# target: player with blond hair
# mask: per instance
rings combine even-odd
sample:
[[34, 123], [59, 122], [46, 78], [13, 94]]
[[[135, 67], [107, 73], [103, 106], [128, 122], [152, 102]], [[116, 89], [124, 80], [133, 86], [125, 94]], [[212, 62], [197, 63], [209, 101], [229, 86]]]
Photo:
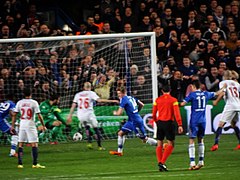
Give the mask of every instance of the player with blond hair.
[[232, 71], [228, 70], [224, 72], [224, 79], [219, 85], [220, 89], [225, 83], [227, 86], [226, 91], [222, 93], [213, 103], [213, 105], [217, 105], [218, 101], [223, 97], [225, 101], [225, 104], [224, 109], [222, 113], [221, 119], [218, 125], [218, 127], [216, 131], [215, 141], [213, 146], [211, 147], [211, 151], [215, 151], [218, 150], [219, 146], [219, 141], [221, 133], [222, 135], [222, 130], [224, 126], [227, 122], [231, 124], [231, 126], [225, 127], [224, 130], [228, 130], [229, 128], [233, 127], [234, 130], [236, 134], [237, 138], [239, 142], [235, 149], [236, 150], [240, 149], [240, 131], [236, 124], [238, 120], [240, 111], [240, 101], [239, 97], [240, 85], [237, 81], [239, 77], [238, 73], [235, 71]]
[[104, 150], [104, 149], [101, 144], [101, 137], [100, 132], [98, 126], [98, 122], [93, 109], [94, 101], [100, 102], [105, 103], [103, 102], [110, 103], [118, 103], [118, 101], [117, 100], [113, 100], [101, 99], [100, 98], [94, 91], [91, 91], [91, 87], [92, 87], [90, 82], [85, 82], [84, 84], [83, 91], [77, 93], [74, 97], [73, 101], [67, 120], [67, 124], [71, 123], [72, 119], [72, 115], [74, 111], [74, 110], [77, 106], [77, 116], [81, 124], [85, 129], [88, 140], [88, 145], [86, 146], [90, 149], [92, 149], [92, 139], [90, 131], [90, 128], [93, 128], [97, 136], [98, 150]]

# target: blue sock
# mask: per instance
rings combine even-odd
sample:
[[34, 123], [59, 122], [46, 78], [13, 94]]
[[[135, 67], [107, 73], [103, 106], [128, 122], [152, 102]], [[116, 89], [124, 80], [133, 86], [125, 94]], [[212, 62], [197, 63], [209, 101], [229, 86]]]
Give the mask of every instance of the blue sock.
[[37, 164], [38, 154], [38, 148], [36, 147], [32, 147], [32, 153], [33, 161], [33, 165], [36, 165]]
[[16, 145], [11, 145], [11, 149], [16, 150]]
[[222, 133], [222, 127], [218, 127], [217, 132], [216, 130], [215, 143], [216, 144], [220, 143], [219, 142], [220, 136]]
[[18, 164], [20, 165], [24, 164], [22, 163], [23, 151], [23, 147], [19, 147], [18, 150]]

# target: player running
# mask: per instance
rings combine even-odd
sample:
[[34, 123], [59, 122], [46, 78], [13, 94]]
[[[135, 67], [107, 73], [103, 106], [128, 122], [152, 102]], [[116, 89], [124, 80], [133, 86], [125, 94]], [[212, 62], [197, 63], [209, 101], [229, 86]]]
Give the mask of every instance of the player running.
[[12, 157], [17, 157], [16, 149], [18, 142], [18, 137], [17, 132], [13, 129], [12, 129], [10, 124], [8, 123], [7, 119], [13, 115], [13, 112], [15, 108], [15, 103], [9, 100], [7, 100], [1, 103], [0, 104], [0, 129], [3, 133], [7, 133], [7, 134], [11, 135], [11, 147], [9, 156]]
[[[205, 149], [204, 142], [203, 137], [204, 139], [206, 124], [206, 116], [205, 114], [207, 102], [214, 97], [222, 92], [225, 87], [222, 87], [217, 93], [213, 92], [201, 91], [200, 88], [200, 84], [199, 80], [196, 80], [192, 82], [192, 88], [193, 92], [192, 92], [183, 100], [185, 101], [181, 103], [181, 107], [185, 105], [189, 102], [191, 102], [191, 114], [189, 126], [189, 146], [188, 148], [190, 161], [190, 165], [189, 170], [197, 170], [204, 166], [204, 153]], [[199, 161], [197, 165], [196, 166], [195, 159], [195, 145], [194, 141], [196, 137], [198, 141], [198, 149]]]
[[23, 164], [22, 160], [23, 154], [23, 148], [24, 142], [28, 141], [31, 144], [32, 148], [32, 155], [33, 161], [32, 168], [44, 168], [46, 167], [39, 164], [38, 163], [38, 135], [36, 126], [34, 121], [35, 119], [35, 114], [37, 114], [38, 118], [40, 121], [43, 127], [43, 131], [47, 130], [46, 129], [42, 116], [41, 116], [38, 102], [32, 99], [31, 96], [31, 91], [29, 87], [25, 87], [23, 93], [24, 91], [24, 96], [25, 98], [17, 102], [12, 118], [12, 129], [14, 129], [14, 125], [16, 121], [16, 117], [17, 113], [20, 113], [20, 117], [19, 136], [18, 159], [18, 168], [23, 168]]
[[[147, 137], [145, 132], [143, 120], [139, 113], [140, 109], [141, 110], [144, 105], [141, 101], [131, 96], [127, 96], [127, 92], [125, 87], [121, 87], [117, 89], [117, 93], [120, 100], [120, 106], [118, 110], [117, 111], [113, 111], [113, 114], [118, 116], [122, 114], [124, 108], [128, 117], [128, 121], [123, 125], [120, 131], [118, 131], [118, 150], [116, 151], [110, 151], [109, 153], [113, 155], [123, 156], [123, 148], [125, 141], [125, 135], [133, 131], [137, 134], [135, 135], [139, 137], [143, 140], [143, 142], [147, 143], [151, 145], [155, 145], [158, 143], [155, 139]], [[141, 132], [141, 134], [139, 134], [138, 130], [135, 128], [138, 128]]]
[[72, 120], [72, 115], [74, 111], [74, 110], [77, 106], [77, 115], [79, 120], [81, 124], [85, 129], [89, 144], [86, 146], [90, 149], [92, 149], [92, 136], [91, 138], [90, 128], [93, 128], [97, 136], [98, 150], [104, 150], [104, 149], [101, 144], [101, 137], [100, 132], [98, 126], [98, 122], [95, 115], [93, 107], [94, 101], [100, 102], [113, 103], [118, 103], [118, 101], [117, 100], [113, 100], [101, 99], [100, 98], [95, 92], [91, 91], [91, 83], [89, 82], [85, 82], [84, 84], [83, 91], [76, 94], [73, 101], [67, 120], [67, 124], [70, 124]]
[[219, 83], [219, 88], [223, 87], [224, 84], [228, 85], [227, 86], [226, 90], [224, 92], [224, 96], [225, 104], [224, 109], [222, 113], [221, 119], [218, 125], [218, 127], [216, 131], [215, 141], [213, 146], [211, 147], [211, 151], [215, 151], [218, 150], [218, 145], [220, 137], [222, 133], [222, 129], [227, 122], [233, 125], [239, 143], [235, 149], [236, 150], [240, 149], [240, 134], [239, 129], [236, 125], [235, 127], [237, 121], [238, 121], [240, 110], [240, 101], [239, 97], [240, 85], [236, 80], [238, 78], [238, 74], [237, 73], [233, 71], [227, 70], [224, 74], [224, 80]]

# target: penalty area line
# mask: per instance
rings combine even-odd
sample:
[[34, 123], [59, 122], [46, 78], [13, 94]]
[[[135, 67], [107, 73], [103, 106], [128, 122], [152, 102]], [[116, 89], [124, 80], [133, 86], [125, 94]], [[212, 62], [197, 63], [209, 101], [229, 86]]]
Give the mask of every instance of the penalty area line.
[[[78, 174], [70, 175], [50, 176], [46, 176], [43, 178], [25, 178], [25, 180], [44, 179], [79, 179], [83, 180], [92, 179], [121, 179], [125, 178], [129, 179], [134, 178], [148, 178], [167, 177], [176, 177], [193, 176], [193, 174], [191, 173], [187, 173], [187, 170], [185, 171], [186, 173], [183, 173], [171, 174], [171, 170], [170, 172], [159, 172], [159, 173], [155, 170], [153, 171], [144, 171], [146, 173], [147, 172], [153, 172], [156, 174], [151, 174], [141, 175], [141, 174], [143, 171], [140, 172], [139, 173], [139, 175], [131, 175], [131, 173], [135, 174], [139, 172], [135, 172], [137, 171], [129, 171], [125, 172], [119, 176], [119, 173], [121, 172], [114, 172], [104, 173], [92, 174], [92, 178], [90, 174]], [[226, 172], [213, 172], [211, 173], [207, 173], [209, 175], [221, 175], [225, 174], [226, 176]], [[201, 176], [202, 175], [206, 175], [206, 173], [200, 173], [202, 172], [199, 169], [195, 175]]]

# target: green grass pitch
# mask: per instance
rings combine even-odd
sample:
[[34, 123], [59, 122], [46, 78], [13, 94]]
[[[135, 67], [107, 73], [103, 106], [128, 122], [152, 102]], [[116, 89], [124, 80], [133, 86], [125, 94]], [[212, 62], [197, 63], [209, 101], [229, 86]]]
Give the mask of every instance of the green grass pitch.
[[169, 158], [166, 163], [169, 169], [169, 172], [159, 172], [157, 165], [155, 153], [155, 147], [144, 144], [138, 139], [127, 139], [125, 146], [124, 156], [121, 157], [109, 155], [108, 151], [116, 149], [117, 144], [116, 140], [103, 141], [103, 144], [107, 151], [98, 151], [94, 142], [95, 149], [89, 151], [86, 146], [86, 142], [64, 143], [56, 145], [40, 144], [39, 151], [39, 161], [41, 164], [46, 166], [46, 169], [31, 169], [31, 147], [24, 147], [24, 169], [17, 169], [17, 159], [8, 157], [9, 150], [9, 146], [0, 145], [0, 179], [8, 180], [25, 179], [31, 180], [48, 179], [105, 179], [109, 180], [114, 179], [138, 180], [149, 179], [179, 179], [190, 180], [225, 179], [240, 179], [240, 150], [236, 151], [233, 150], [237, 143], [236, 137], [233, 135], [222, 135], [220, 142], [219, 150], [214, 152], [209, 151], [214, 139], [214, 135], [205, 136], [205, 145], [206, 149], [205, 158], [205, 165], [202, 169], [193, 171], [188, 170], [189, 161], [188, 156], [188, 137], [184, 135], [180, 136], [177, 136], [175, 148], [172, 155]]

